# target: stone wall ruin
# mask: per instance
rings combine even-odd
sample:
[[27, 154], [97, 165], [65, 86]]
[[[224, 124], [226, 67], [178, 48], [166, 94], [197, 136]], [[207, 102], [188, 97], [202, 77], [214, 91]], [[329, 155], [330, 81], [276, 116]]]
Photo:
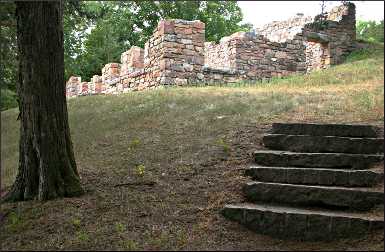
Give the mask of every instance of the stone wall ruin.
[[281, 22], [276, 21], [252, 32], [238, 32], [221, 39], [219, 43], [211, 42], [205, 42], [205, 24], [199, 20], [191, 21], [174, 19], [160, 21], [152, 36], [146, 43], [144, 49], [136, 46], [131, 47], [128, 51], [122, 53], [120, 63], [109, 63], [104, 66], [101, 72], [102, 76], [94, 75], [90, 82], [82, 82], [80, 77], [73, 76], [68, 80], [66, 94], [68, 98], [72, 97], [96, 94], [114, 94], [146, 89], [150, 89], [170, 85], [187, 85], [200, 83], [207, 84], [224, 84], [247, 80], [251, 81], [286, 76], [296, 73], [306, 73], [341, 63], [346, 55], [355, 49], [355, 6], [351, 2], [334, 8], [326, 15], [325, 20], [320, 25], [319, 16], [313, 18], [300, 15]]

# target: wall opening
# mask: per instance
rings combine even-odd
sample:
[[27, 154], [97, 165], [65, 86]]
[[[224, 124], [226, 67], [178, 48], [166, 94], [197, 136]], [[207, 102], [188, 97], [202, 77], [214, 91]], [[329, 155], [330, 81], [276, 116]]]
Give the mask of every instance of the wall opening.
[[306, 43], [306, 49], [305, 53], [306, 57], [306, 61], [307, 71], [309, 72], [313, 70], [318, 70], [327, 68], [330, 64], [330, 47], [328, 42], [308, 41]]

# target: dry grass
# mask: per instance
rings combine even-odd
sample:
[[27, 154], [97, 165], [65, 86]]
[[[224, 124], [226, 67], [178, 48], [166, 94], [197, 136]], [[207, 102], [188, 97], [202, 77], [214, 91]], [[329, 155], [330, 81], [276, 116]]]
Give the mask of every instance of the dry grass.
[[[293, 121], [371, 123], [383, 126], [384, 106], [383, 46], [382, 57], [374, 56], [356, 61], [354, 56], [350, 63], [334, 67], [326, 71], [253, 85], [241, 84], [225, 87], [198, 87], [172, 88], [110, 96], [83, 97], [69, 101], [69, 119], [75, 154], [83, 185], [88, 192], [80, 198], [62, 199], [42, 203], [34, 201], [2, 205], [2, 211], [9, 214], [1, 226], [2, 249], [150, 249], [195, 250], [202, 249], [221, 250], [225, 249], [268, 250], [288, 249], [293, 250], [336, 250], [373, 250], [383, 249], [383, 234], [378, 234], [358, 240], [343, 240], [332, 243], [301, 243], [278, 240], [256, 234], [234, 223], [225, 220], [217, 213], [224, 204], [244, 200], [240, 190], [243, 180], [242, 171], [251, 160], [247, 154], [260, 147], [261, 136], [275, 121]], [[18, 132], [17, 109], [1, 112], [1, 178], [3, 186], [9, 187], [16, 176], [18, 157]]]

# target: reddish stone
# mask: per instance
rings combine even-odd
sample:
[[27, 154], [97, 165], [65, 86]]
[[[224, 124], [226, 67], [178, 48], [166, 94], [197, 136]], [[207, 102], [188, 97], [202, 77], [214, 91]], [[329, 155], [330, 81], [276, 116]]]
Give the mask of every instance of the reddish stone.
[[174, 33], [174, 27], [175, 29], [174, 21], [172, 20], [162, 20], [159, 22], [158, 29], [159, 33], [157, 34], [161, 35], [166, 34], [170, 34]]
[[204, 23], [200, 21], [195, 21], [193, 27], [199, 29], [205, 29], [205, 23]]

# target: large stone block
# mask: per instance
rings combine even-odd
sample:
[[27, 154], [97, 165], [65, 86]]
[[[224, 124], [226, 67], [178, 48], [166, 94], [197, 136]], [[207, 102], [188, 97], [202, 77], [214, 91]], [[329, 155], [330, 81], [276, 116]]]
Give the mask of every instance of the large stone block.
[[356, 214], [346, 213], [341, 213], [340, 211], [324, 210], [312, 210], [300, 208], [279, 206], [268, 204], [253, 204], [246, 203], [234, 205], [225, 205], [221, 212], [224, 217], [237, 222], [260, 234], [267, 234], [277, 238], [288, 239], [314, 241], [328, 241], [335, 240], [340, 238], [357, 237], [368, 234], [373, 230], [382, 229], [384, 224], [383, 217], [369, 218], [367, 216], [357, 217]]
[[295, 152], [263, 150], [264, 151], [255, 151], [253, 154], [255, 162], [260, 165], [276, 166], [309, 167], [329, 168], [342, 169], [354, 169], [358, 170], [363, 169], [368, 169], [372, 165], [379, 162], [383, 161], [384, 155], [364, 154], [331, 153], [299, 153]]
[[369, 125], [349, 124], [327, 124], [305, 123], [272, 123], [272, 133], [277, 134], [300, 135], [325, 136], [355, 137], [361, 137], [374, 138], [378, 136], [379, 128], [374, 126]]
[[287, 203], [295, 205], [310, 206], [322, 206], [326, 208], [334, 208], [360, 210], [368, 210], [374, 207], [374, 206], [384, 204], [383, 196], [385, 195], [380, 191], [368, 191], [368, 190], [339, 187], [313, 186], [262, 182], [248, 182], [243, 189], [248, 200], [252, 202], [258, 202]]
[[127, 51], [121, 54], [121, 57], [122, 69], [124, 65], [125, 68], [135, 68], [139, 69], [144, 67], [144, 51], [142, 48], [135, 46], [133, 46]]
[[273, 134], [268, 134], [263, 137], [263, 142], [265, 146], [271, 149], [282, 150], [286, 150], [298, 152], [326, 152], [362, 154], [369, 154], [384, 153], [384, 138], [353, 138], [347, 137], [325, 136], [297, 135]]
[[169, 34], [173, 34], [175, 31], [175, 21], [173, 20], [161, 20], [158, 25], [159, 36], [160, 35]]

